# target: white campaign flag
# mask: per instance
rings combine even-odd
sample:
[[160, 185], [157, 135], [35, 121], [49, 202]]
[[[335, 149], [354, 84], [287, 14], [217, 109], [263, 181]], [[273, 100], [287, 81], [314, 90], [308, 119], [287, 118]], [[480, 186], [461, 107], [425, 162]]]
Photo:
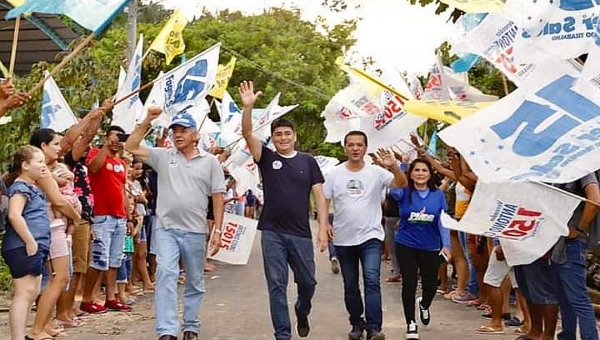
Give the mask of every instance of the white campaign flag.
[[231, 171], [231, 174], [237, 182], [236, 187], [237, 194], [240, 196], [244, 194], [248, 189], [252, 190], [253, 194], [259, 192], [260, 176], [258, 166], [251, 157], [248, 157], [242, 165], [235, 168]]
[[219, 252], [213, 256], [209, 256], [209, 258], [223, 262], [236, 265], [246, 265], [250, 256], [256, 233], [257, 227], [257, 220], [247, 218], [233, 214], [225, 213], [224, 216], [223, 227], [221, 237], [221, 247]]
[[499, 238], [508, 264], [512, 266], [531, 263], [543, 255], [558, 241], [559, 237], [568, 235], [568, 224], [573, 212], [582, 200], [572, 195], [562, 192], [541, 183], [525, 182], [515, 182], [489, 183], [478, 181], [467, 211], [458, 223], [447, 216], [442, 218], [443, 226], [472, 234]]
[[[330, 101], [321, 116], [326, 118], [324, 123], [327, 130], [326, 142], [337, 142], [342, 141], [345, 134], [352, 130], [360, 130], [367, 134], [369, 140], [368, 147], [370, 153], [378, 148], [391, 146], [403, 138], [407, 138], [418, 126], [425, 122], [426, 118], [408, 113], [404, 110], [405, 99], [384, 89], [365, 78], [351, 77], [352, 90], [348, 87], [337, 94]], [[384, 69], [381, 81], [395, 89], [407, 87], [396, 70], [389, 71]]]
[[232, 143], [239, 139], [242, 135], [241, 125], [242, 115], [241, 111], [229, 93], [225, 90], [221, 104], [217, 103], [216, 107], [218, 109], [221, 121], [221, 133], [220, 137], [226, 144]]
[[469, 84], [467, 72], [455, 73], [451, 68], [444, 66], [443, 71], [444, 80], [446, 83], [450, 93], [451, 99], [459, 101], [482, 102], [494, 101], [498, 100], [498, 96], [484, 94], [479, 90]]
[[598, 20], [598, 24], [596, 26], [596, 30], [594, 42], [589, 51], [585, 65], [583, 68], [581, 75], [574, 88], [579, 92], [585, 96], [596, 101], [600, 101], [600, 20]]
[[[43, 128], [49, 128], [61, 133], [77, 123], [78, 121], [65, 99], [56, 83], [52, 77], [49, 77], [44, 84], [43, 93], [43, 97], [41, 115], [41, 122], [40, 126]], [[49, 74], [46, 70], [43, 75], [46, 76]]]
[[190, 59], [183, 64], [165, 73], [163, 77], [158, 79], [154, 86], [158, 83], [164, 99], [164, 110], [168, 113], [173, 113], [178, 112], [192, 103], [204, 99], [214, 84], [216, 76], [220, 49], [220, 42]]
[[318, 164], [321, 171], [324, 176], [328, 174], [331, 170], [335, 168], [335, 166], [339, 164], [340, 162], [339, 160], [333, 157], [328, 157], [319, 155], [314, 157]]
[[444, 69], [442, 66], [441, 58], [437, 55], [436, 61], [431, 70], [430, 73], [429, 79], [425, 87], [423, 98], [426, 100], [448, 100], [452, 99], [449, 88], [444, 76]]
[[[126, 100], [114, 106], [112, 110], [113, 114], [112, 120], [112, 124], [122, 127], [126, 133], [132, 132], [136, 124], [136, 120], [143, 114], [143, 105], [139, 97], [139, 94], [135, 94]], [[116, 97], [117, 101], [134, 91], [138, 90], [141, 84], [141, 79], [143, 47], [143, 35], [140, 35], [135, 52], [130, 62], [127, 74], [123, 83], [119, 86]]]
[[481, 180], [491, 182], [514, 180], [519, 181], [528, 179], [553, 183], [565, 183], [573, 181], [600, 168], [600, 101], [588, 98], [573, 88], [578, 76], [579, 72], [570, 67], [558, 68], [553, 63], [553, 73], [543, 72], [546, 66], [542, 63], [532, 76], [536, 77], [541, 85], [536, 88], [520, 88], [509, 95], [473, 115], [443, 130], [439, 135], [445, 143], [458, 149], [461, 154]]
[[254, 133], [261, 141], [265, 142], [270, 136], [270, 126], [273, 121], [278, 118], [286, 114], [298, 106], [298, 105], [283, 106], [283, 107], [279, 105], [279, 100], [281, 93], [278, 93], [272, 100], [264, 110], [261, 114], [259, 118], [253, 122], [253, 129]]
[[380, 96], [381, 98], [381, 112], [374, 116], [370, 117], [360, 117], [360, 130], [366, 133], [369, 139], [368, 148], [368, 152], [373, 152], [382, 147], [388, 147], [395, 144], [400, 140], [404, 138], [409, 138], [410, 134], [416, 130], [416, 128], [425, 122], [427, 118], [409, 113], [404, 108], [405, 101], [397, 95], [391, 93], [387, 91], [383, 91]]
[[[518, 63], [513, 56], [515, 49], [514, 45], [518, 35], [519, 29], [515, 23], [497, 14], [488, 14], [478, 25], [466, 33], [461, 35], [452, 41], [452, 50], [456, 53], [472, 53], [483, 57], [506, 76], [512, 82], [519, 87], [535, 86], [539, 85], [537, 78], [531, 76], [534, 70], [543, 66], [537, 63]], [[545, 64], [547, 68], [546, 72], [552, 72], [554, 64], [560, 64], [565, 65], [566, 61], [563, 61], [556, 58], [552, 58], [553, 62], [550, 63], [546, 60]]]
[[600, 3], [596, 0], [562, 0], [553, 2], [532, 0], [508, 0], [501, 14], [513, 21], [521, 28], [516, 35], [513, 56], [517, 62], [533, 62], [550, 57], [565, 59], [575, 58], [587, 52], [593, 42], [591, 38], [594, 34], [595, 25], [598, 21], [598, 14], [600, 14]]
[[120, 66], [119, 69], [119, 75], [118, 80], [117, 93], [119, 92], [125, 81], [127, 76], [127, 72], [124, 70], [122, 66]]

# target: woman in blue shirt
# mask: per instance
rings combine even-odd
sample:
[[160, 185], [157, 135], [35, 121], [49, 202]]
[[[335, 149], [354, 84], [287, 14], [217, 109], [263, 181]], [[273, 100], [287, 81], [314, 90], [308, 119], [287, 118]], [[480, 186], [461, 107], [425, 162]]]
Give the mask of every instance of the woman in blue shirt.
[[[396, 248], [396, 253], [402, 277], [402, 297], [407, 327], [407, 339], [418, 339], [418, 328], [415, 320], [415, 305], [419, 305], [420, 319], [424, 325], [428, 325], [430, 321], [430, 315], [429, 308], [436, 293], [438, 271], [441, 260], [450, 258], [450, 242], [448, 229], [442, 227], [440, 220], [441, 212], [447, 209], [444, 193], [438, 189], [433, 174], [433, 168], [427, 160], [418, 158], [410, 164], [407, 173], [407, 187], [392, 189], [390, 193], [397, 203], [400, 213], [399, 228], [395, 236]], [[420, 272], [423, 294], [415, 302], [418, 274]]]

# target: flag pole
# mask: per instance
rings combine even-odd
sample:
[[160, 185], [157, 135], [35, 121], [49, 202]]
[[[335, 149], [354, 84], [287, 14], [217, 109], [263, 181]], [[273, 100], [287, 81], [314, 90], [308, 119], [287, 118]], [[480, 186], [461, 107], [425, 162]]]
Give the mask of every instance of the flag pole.
[[507, 96], [509, 95], [509, 91], [506, 77], [505, 76], [502, 72], [501, 75], [501, 76], [504, 92], [505, 92], [505, 96]]
[[160, 79], [155, 79], [145, 84], [137, 89], [133, 91], [121, 98], [116, 101], [109, 106], [109, 109], [115, 106], [128, 99], [134, 95], [148, 88], [154, 84], [155, 82], [159, 80]]
[[58, 73], [63, 67], [86, 47], [91, 41], [95, 37], [94, 33], [91, 33], [71, 52], [47, 75], [40, 81], [30, 90], [29, 89], [28, 95], [31, 96], [34, 94], [42, 87], [46, 80]]
[[20, 25], [20, 21], [21, 17], [19, 16], [18, 16], [15, 21], [13, 36], [13, 40], [12, 44], [10, 61], [9, 68], [8, 78], [12, 78], [14, 74], [14, 70], [16, 59], [16, 55], [19, 36]]

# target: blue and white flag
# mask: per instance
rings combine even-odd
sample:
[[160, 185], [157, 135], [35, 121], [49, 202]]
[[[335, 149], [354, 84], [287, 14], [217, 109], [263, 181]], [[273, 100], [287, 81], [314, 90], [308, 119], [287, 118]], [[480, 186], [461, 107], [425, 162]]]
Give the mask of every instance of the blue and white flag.
[[[516, 23], [505, 18], [497, 14], [489, 14], [475, 27], [465, 34], [461, 35], [452, 41], [452, 51], [455, 53], [473, 53], [481, 56], [493, 65], [518, 87], [523, 87], [530, 86], [536, 87], [540, 85], [537, 78], [531, 76], [533, 72], [541, 66], [534, 63], [519, 63], [515, 60], [514, 55], [516, 51], [515, 42], [518, 38], [519, 28]], [[567, 62], [553, 57], [553, 63], [545, 63], [551, 73], [554, 68], [559, 69], [565, 66]]]
[[513, 57], [519, 63], [536, 62], [549, 56], [562, 59], [575, 58], [587, 52], [593, 42], [594, 30], [600, 14], [600, 0], [571, 0], [549, 1], [527, 0], [508, 0], [504, 7], [502, 15], [515, 22], [520, 27], [515, 40]]
[[[77, 123], [78, 121], [65, 99], [56, 83], [52, 77], [49, 77], [44, 84], [41, 117], [41, 128], [50, 128], [58, 132], [62, 132], [66, 130]], [[47, 76], [49, 72], [45, 71], [45, 76]]]
[[159, 88], [162, 88], [164, 100], [164, 108], [167, 113], [176, 112], [205, 98], [205, 97], [213, 86], [216, 78], [218, 62], [221, 44], [218, 43], [187, 61], [183, 64], [167, 72], [162, 78], [157, 81]]
[[596, 26], [596, 30], [593, 43], [590, 49], [580, 77], [576, 84], [575, 89], [589, 98], [593, 98], [595, 100], [600, 101], [600, 20], [598, 20], [598, 24]]
[[509, 95], [469, 117], [443, 130], [439, 135], [445, 143], [458, 149], [461, 154], [481, 180], [491, 182], [533, 180], [554, 183], [565, 183], [573, 181], [600, 168], [600, 99], [587, 97], [574, 87], [580, 72], [566, 66], [561, 69], [549, 59], [550, 69], [547, 64], [539, 63], [531, 76], [537, 78], [540, 84], [536, 87], [520, 88]]
[[221, 132], [220, 139], [227, 144], [231, 143], [239, 139], [242, 135], [241, 126], [242, 114], [239, 108], [229, 93], [225, 90], [221, 104], [217, 103], [217, 108], [221, 118]]
[[29, 12], [65, 15], [69, 17], [83, 27], [93, 32], [95, 36], [99, 36], [116, 15], [120, 13], [130, 0], [27, 0], [23, 5], [14, 8], [8, 12], [5, 19], [12, 19]]
[[[135, 94], [123, 102], [116, 105], [113, 110], [112, 124], [122, 127], [126, 133], [131, 133], [134, 129], [136, 124], [136, 120], [143, 115], [143, 105], [139, 97], [139, 94]], [[135, 52], [130, 62], [127, 74], [124, 81], [119, 87], [116, 97], [118, 100], [139, 89], [141, 82], [143, 38], [143, 35], [140, 36]]]

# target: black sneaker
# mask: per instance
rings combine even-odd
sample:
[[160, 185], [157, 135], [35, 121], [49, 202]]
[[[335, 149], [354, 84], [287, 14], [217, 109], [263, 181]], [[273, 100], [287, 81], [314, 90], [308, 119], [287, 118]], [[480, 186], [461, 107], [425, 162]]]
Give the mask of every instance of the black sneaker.
[[427, 325], [430, 323], [430, 313], [429, 309], [427, 309], [423, 308], [421, 304], [422, 300], [422, 297], [418, 297], [416, 301], [419, 309], [419, 314], [421, 323], [426, 326]]
[[360, 324], [358, 325], [353, 325], [351, 330], [348, 334], [348, 339], [351, 340], [360, 340], [362, 337], [364, 330], [364, 326]]
[[367, 340], [385, 340], [385, 334], [381, 332], [374, 332], [369, 334], [368, 333]]
[[296, 327], [299, 337], [306, 337], [309, 335], [310, 331], [310, 327], [309, 322], [307, 317], [298, 317]]
[[419, 339], [418, 331], [418, 327], [416, 323], [417, 322], [411, 321], [407, 327], [406, 339]]

